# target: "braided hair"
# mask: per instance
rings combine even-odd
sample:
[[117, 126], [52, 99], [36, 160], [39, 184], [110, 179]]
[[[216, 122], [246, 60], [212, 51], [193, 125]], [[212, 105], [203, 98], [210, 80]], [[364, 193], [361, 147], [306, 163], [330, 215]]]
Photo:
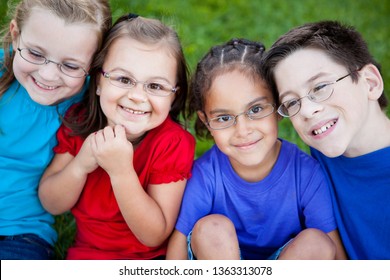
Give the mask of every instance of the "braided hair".
[[255, 79], [263, 79], [260, 62], [265, 49], [264, 45], [260, 42], [256, 42], [245, 39], [232, 39], [224, 44], [212, 47], [200, 61], [197, 65], [196, 70], [190, 82], [189, 95], [189, 100], [187, 106], [187, 115], [189, 119], [196, 116], [195, 125], [195, 132], [198, 138], [207, 138], [211, 136], [206, 126], [197, 116], [196, 112], [200, 111], [204, 111], [206, 96], [212, 85], [212, 83], [217, 76], [234, 71], [239, 71]]

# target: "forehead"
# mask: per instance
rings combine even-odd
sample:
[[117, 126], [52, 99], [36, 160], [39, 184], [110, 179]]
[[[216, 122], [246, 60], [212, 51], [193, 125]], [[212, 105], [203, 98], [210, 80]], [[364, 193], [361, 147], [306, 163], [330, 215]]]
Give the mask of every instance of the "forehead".
[[275, 81], [279, 91], [283, 91], [283, 88], [296, 85], [297, 83], [301, 85], [302, 84], [310, 81], [313, 77], [331, 75], [338, 73], [343, 69], [346, 68], [337, 63], [327, 55], [324, 51], [310, 48], [301, 49], [294, 52], [283, 59], [277, 64], [274, 70]]
[[55, 53], [56, 56], [68, 58], [68, 57], [77, 59], [81, 61], [87, 60], [88, 61], [95, 51], [98, 43], [98, 34], [95, 26], [87, 23], [66, 23], [64, 19], [59, 18], [56, 14], [45, 9], [37, 8], [33, 8], [30, 13], [29, 17], [23, 26], [19, 27], [22, 32], [22, 36], [23, 40], [29, 43], [30, 47], [37, 47], [43, 50], [49, 54]]
[[176, 59], [172, 56], [167, 47], [161, 44], [150, 44], [142, 43], [128, 37], [124, 37], [115, 40], [109, 48], [104, 64], [106, 71], [111, 71], [114, 69], [121, 69], [137, 76], [138, 79], [143, 79], [144, 76], [150, 76], [163, 77], [173, 81], [176, 77], [177, 65]]
[[217, 108], [227, 110], [245, 110], [250, 103], [257, 99], [262, 100], [262, 102], [273, 102], [272, 94], [264, 81], [254, 77], [253, 75], [249, 75], [236, 70], [231, 72], [221, 74], [215, 77], [209, 90], [206, 94], [206, 98], [205, 102], [206, 110], [213, 110]]

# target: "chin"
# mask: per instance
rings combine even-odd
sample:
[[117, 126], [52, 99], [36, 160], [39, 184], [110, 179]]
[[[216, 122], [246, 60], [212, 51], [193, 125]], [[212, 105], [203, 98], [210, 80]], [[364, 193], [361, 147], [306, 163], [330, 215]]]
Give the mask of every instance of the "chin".
[[324, 149], [320, 147], [316, 147], [312, 146], [326, 156], [330, 158], [334, 158], [343, 155], [345, 153], [345, 149], [341, 147], [327, 147]]

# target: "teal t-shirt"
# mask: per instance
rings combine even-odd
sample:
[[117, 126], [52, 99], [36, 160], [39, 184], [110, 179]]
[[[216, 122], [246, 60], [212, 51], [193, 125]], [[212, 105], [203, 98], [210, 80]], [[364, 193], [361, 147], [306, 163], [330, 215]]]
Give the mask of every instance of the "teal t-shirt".
[[[45, 211], [38, 198], [38, 186], [41, 176], [54, 155], [53, 148], [57, 144], [56, 133], [61, 123], [58, 113], [64, 115], [67, 109], [73, 104], [80, 101], [87, 87], [87, 82], [80, 93], [56, 106], [46, 106], [38, 104], [32, 100], [25, 89], [15, 80], [7, 91], [0, 98], [0, 235], [11, 235], [32, 233], [37, 235], [53, 245], [58, 236], [52, 226], [54, 221], [52, 215]], [[3, 55], [1, 50], [0, 59]]]

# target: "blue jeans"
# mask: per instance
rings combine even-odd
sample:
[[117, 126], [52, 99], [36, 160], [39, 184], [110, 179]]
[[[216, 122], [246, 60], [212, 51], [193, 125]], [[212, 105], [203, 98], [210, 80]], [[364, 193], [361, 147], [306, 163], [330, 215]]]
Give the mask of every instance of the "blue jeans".
[[21, 234], [23, 235], [5, 236], [0, 236], [0, 260], [48, 260], [54, 258], [54, 251], [51, 245], [41, 238], [34, 234]]

